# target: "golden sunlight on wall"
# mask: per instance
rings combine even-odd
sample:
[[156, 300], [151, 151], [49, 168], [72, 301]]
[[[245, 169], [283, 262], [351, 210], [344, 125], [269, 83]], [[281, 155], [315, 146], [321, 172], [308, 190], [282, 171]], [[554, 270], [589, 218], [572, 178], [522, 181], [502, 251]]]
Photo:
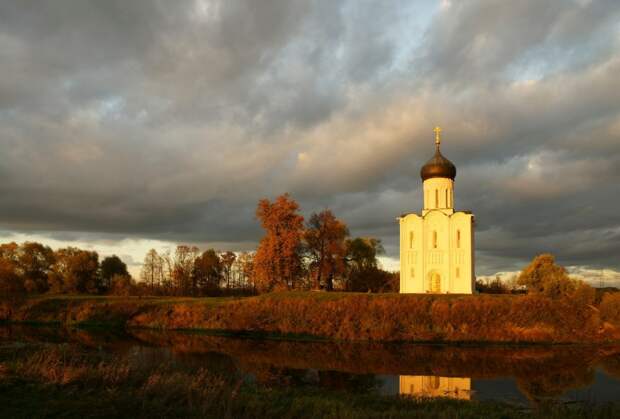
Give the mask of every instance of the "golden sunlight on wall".
[[400, 226], [400, 293], [447, 293], [472, 294], [475, 288], [474, 241], [474, 216], [469, 212], [454, 210], [454, 181], [456, 174], [456, 167], [440, 153], [440, 129], [436, 127], [436, 153], [423, 167], [420, 174], [423, 180], [424, 204], [421, 214], [412, 213], [404, 214], [398, 218]]
[[428, 376], [413, 376], [401, 375], [399, 381], [399, 394], [417, 397], [444, 397], [465, 400], [471, 400], [471, 378]]

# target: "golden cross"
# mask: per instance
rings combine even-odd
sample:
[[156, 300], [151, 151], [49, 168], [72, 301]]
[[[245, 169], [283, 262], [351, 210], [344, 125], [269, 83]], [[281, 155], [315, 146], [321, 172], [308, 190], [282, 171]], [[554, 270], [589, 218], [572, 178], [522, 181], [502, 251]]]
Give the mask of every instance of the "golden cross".
[[442, 130], [439, 126], [436, 126], [433, 131], [435, 132], [435, 142], [438, 146], [439, 145], [441, 141], [440, 136], [440, 134]]

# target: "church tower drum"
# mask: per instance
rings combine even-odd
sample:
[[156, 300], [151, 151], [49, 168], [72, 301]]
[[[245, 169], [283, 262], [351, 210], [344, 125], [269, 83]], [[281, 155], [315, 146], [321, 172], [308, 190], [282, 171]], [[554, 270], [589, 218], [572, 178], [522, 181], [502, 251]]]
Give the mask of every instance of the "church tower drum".
[[422, 168], [420, 174], [423, 182], [424, 204], [420, 215], [413, 213], [405, 214], [398, 218], [400, 226], [400, 293], [454, 293], [471, 294], [474, 290], [474, 216], [468, 211], [454, 211], [454, 181], [456, 177], [456, 166], [441, 154], [441, 128], [435, 127], [435, 154]]

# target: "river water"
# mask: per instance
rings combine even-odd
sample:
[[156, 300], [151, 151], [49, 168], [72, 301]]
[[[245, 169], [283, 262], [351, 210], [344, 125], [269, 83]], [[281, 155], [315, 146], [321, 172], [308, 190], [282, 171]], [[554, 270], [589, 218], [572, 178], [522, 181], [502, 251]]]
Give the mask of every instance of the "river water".
[[496, 400], [525, 405], [534, 405], [547, 401], [604, 403], [620, 401], [620, 346], [572, 346], [512, 346], [389, 344], [361, 342], [309, 342], [234, 338], [184, 332], [166, 332], [147, 330], [133, 330], [122, 332], [100, 331], [46, 327], [2, 326], [0, 330], [0, 344], [9, 345], [35, 343], [49, 345], [66, 344], [88, 350], [109, 352], [125, 356], [137, 363], [155, 366], [164, 362], [181, 369], [209, 368], [228, 374], [236, 374], [260, 385], [319, 387], [359, 393], [372, 392], [388, 395], [408, 395], [418, 397], [444, 397], [471, 400]]

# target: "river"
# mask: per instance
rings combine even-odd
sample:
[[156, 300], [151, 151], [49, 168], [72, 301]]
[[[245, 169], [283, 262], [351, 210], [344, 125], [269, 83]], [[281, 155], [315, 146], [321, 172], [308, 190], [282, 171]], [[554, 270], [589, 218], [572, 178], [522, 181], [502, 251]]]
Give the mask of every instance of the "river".
[[471, 400], [494, 400], [530, 406], [547, 401], [603, 403], [620, 401], [620, 345], [517, 346], [390, 344], [367, 342], [327, 342], [237, 338], [186, 332], [169, 332], [140, 329], [124, 331], [69, 329], [12, 325], [0, 327], [0, 344], [5, 345], [71, 345], [89, 351], [105, 351], [124, 356], [143, 367], [156, 366], [164, 362], [184, 370], [206, 368], [242, 377], [259, 385], [313, 387], [358, 393], [371, 392], [389, 395], [405, 395], [417, 397], [444, 397]]

